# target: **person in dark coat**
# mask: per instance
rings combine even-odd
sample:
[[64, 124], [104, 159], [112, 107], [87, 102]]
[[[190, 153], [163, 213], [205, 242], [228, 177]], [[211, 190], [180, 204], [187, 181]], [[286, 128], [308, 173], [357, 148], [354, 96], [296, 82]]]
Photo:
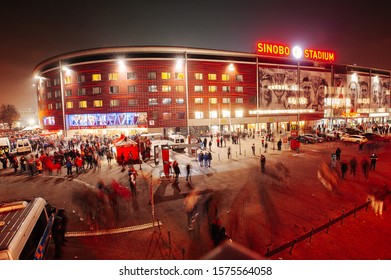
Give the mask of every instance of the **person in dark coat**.
[[370, 157], [371, 161], [370, 166], [370, 170], [373, 170], [374, 171], [376, 167], [377, 159], [378, 161], [378, 156], [376, 154], [372, 154]]
[[62, 257], [62, 246], [65, 245], [66, 240], [65, 238], [66, 228], [67, 230], [68, 219], [65, 213], [65, 209], [59, 209], [57, 212], [56, 216], [54, 218], [52, 229], [52, 235], [55, 245], [55, 257], [58, 259]]
[[356, 174], [357, 160], [355, 156], [353, 156], [350, 160], [350, 170], [351, 176], [352, 174], [355, 178]]
[[341, 163], [341, 167], [342, 179], [344, 179], [347, 171], [348, 169], [348, 165], [346, 161], [342, 161]]
[[336, 160], [339, 162], [340, 161], [341, 149], [338, 147], [335, 153], [336, 155]]

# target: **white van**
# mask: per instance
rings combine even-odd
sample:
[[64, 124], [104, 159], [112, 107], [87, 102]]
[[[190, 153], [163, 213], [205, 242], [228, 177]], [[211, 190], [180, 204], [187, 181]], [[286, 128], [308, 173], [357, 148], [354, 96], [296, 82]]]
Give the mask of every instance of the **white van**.
[[9, 151], [9, 152], [11, 151], [11, 147], [9, 139], [6, 137], [0, 137], [0, 149]]
[[0, 202], [0, 260], [13, 260], [20, 259], [25, 260], [40, 259], [44, 259], [48, 250], [51, 236], [51, 230], [53, 222], [55, 209], [50, 206], [43, 198], [35, 198], [31, 200], [16, 201], [5, 203]]
[[16, 146], [16, 150], [18, 154], [25, 153], [31, 153], [32, 151], [32, 147], [29, 140], [26, 138], [22, 138], [24, 139], [17, 139]]

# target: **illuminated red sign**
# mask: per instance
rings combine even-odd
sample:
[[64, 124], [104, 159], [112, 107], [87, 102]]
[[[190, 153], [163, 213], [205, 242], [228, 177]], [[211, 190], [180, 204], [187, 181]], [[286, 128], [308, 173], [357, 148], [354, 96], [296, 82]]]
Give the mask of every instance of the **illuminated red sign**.
[[285, 45], [279, 44], [270, 43], [258, 42], [257, 47], [257, 52], [262, 55], [280, 56], [289, 57], [292, 53], [296, 58], [300, 58], [303, 55], [305, 59], [321, 61], [333, 62], [335, 59], [335, 53], [333, 52], [321, 50], [307, 49], [303, 51], [298, 47], [294, 47], [296, 51], [292, 52], [291, 51], [290, 47]]

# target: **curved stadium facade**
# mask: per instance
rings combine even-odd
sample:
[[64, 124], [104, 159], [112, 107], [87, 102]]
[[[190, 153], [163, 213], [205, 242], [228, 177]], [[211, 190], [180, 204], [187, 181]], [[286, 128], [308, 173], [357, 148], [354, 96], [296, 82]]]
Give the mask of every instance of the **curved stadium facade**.
[[210, 131], [277, 131], [304, 130], [315, 127], [328, 127], [343, 123], [362, 124], [370, 122], [386, 123], [390, 118], [390, 71], [350, 65], [341, 65], [313, 60], [297, 60], [285, 57], [272, 57], [251, 53], [180, 47], [118, 47], [83, 50], [56, 56], [39, 63], [34, 70], [37, 80], [37, 94], [40, 125], [46, 130], [59, 132], [66, 136], [95, 133], [110, 135], [122, 133], [129, 135], [142, 132], [160, 132], [164, 134], [178, 133], [198, 135]]

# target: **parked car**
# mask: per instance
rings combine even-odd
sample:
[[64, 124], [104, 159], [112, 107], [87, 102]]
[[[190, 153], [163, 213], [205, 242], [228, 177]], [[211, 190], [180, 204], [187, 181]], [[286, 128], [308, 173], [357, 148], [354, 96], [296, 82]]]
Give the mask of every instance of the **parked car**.
[[368, 140], [365, 136], [359, 135], [352, 135], [346, 134], [341, 137], [341, 141], [345, 142], [349, 142], [358, 143], [358, 144], [368, 142]]
[[298, 140], [303, 143], [312, 143], [310, 144], [316, 143], [316, 140], [313, 135], [307, 134], [303, 135], [299, 135], [297, 140]]
[[346, 128], [345, 127], [344, 132], [351, 135], [359, 135], [363, 133], [362, 131], [356, 128]]
[[314, 138], [315, 142], [316, 143], [320, 143], [324, 142], [324, 138], [315, 134], [304, 134], [302, 135], [306, 137], [310, 137]]

